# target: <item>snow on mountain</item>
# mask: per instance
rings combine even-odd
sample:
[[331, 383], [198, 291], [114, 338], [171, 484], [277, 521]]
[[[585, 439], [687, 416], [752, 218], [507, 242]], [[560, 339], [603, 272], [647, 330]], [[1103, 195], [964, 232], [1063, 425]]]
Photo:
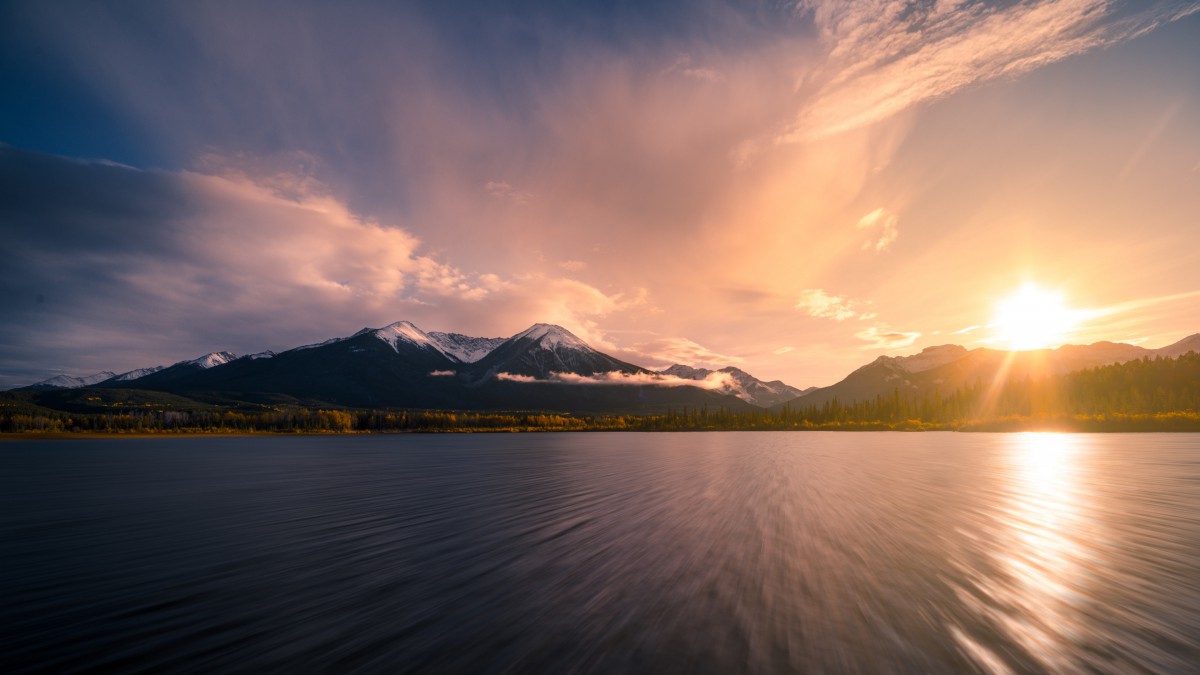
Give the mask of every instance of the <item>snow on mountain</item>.
[[391, 346], [399, 353], [401, 342], [423, 347], [427, 346], [441, 352], [440, 346], [427, 334], [409, 321], [399, 321], [379, 329], [365, 329], [355, 335], [359, 335], [368, 332]]
[[433, 332], [425, 332], [410, 321], [402, 320], [381, 328], [364, 328], [347, 338], [336, 338], [317, 344], [303, 346], [295, 349], [307, 349], [334, 344], [341, 341], [366, 335], [370, 335], [386, 343], [399, 353], [404, 345], [414, 346], [434, 350], [454, 362], [461, 363], [473, 363], [484, 357], [505, 340], [504, 338], [478, 338], [455, 333]]
[[746, 372], [734, 367], [725, 367], [717, 371], [676, 364], [660, 372], [661, 374], [690, 380], [703, 381], [717, 377], [724, 376], [721, 386], [714, 390], [732, 395], [754, 405], [766, 407], [789, 400], [802, 395], [808, 391], [796, 388], [779, 381], [764, 382]]
[[541, 347], [549, 349], [556, 349], [560, 347], [565, 347], [573, 349], [584, 349], [592, 352], [592, 348], [576, 336], [560, 326], [550, 324], [538, 323], [510, 338], [512, 340], [528, 339], [533, 341]]
[[[348, 337], [337, 337], [317, 343], [300, 346], [289, 351], [310, 349], [327, 346], [365, 335], [371, 335], [386, 343], [399, 353], [403, 344], [433, 349], [455, 362], [464, 363], [473, 363], [484, 357], [497, 346], [506, 340], [502, 338], [477, 338], [456, 333], [426, 332], [409, 321], [402, 320], [381, 328], [364, 328]], [[265, 358], [265, 356], [253, 355], [254, 358]]]
[[675, 364], [659, 372], [664, 375], [674, 376], [684, 379], [699, 380], [703, 380], [715, 371], [702, 368], [698, 368], [680, 364]]
[[195, 359], [183, 361], [175, 365], [192, 365], [197, 366], [203, 369], [207, 369], [228, 363], [238, 358], [235, 354], [225, 351], [209, 353]]
[[66, 375], [58, 375], [43, 381], [30, 385], [30, 388], [40, 388], [44, 389], [57, 388], [64, 388], [68, 389], [85, 387], [93, 385], [115, 377], [115, 374], [109, 371], [103, 371], [90, 375], [77, 377]]
[[163, 370], [165, 366], [155, 366], [148, 368], [142, 368], [129, 371], [118, 375], [111, 379], [115, 381], [126, 381], [135, 380], [157, 372]]
[[460, 334], [431, 331], [427, 335], [439, 348], [442, 352], [464, 363], [475, 363], [492, 351], [506, 340], [505, 338], [485, 338], [473, 337]]
[[562, 327], [549, 324], [536, 324], [504, 341], [475, 363], [472, 369], [477, 375], [487, 378], [503, 373], [541, 379], [551, 378], [554, 373], [563, 373], [588, 376], [610, 372], [633, 373], [644, 373], [649, 371], [638, 366], [620, 361], [594, 349], [582, 340]]
[[251, 360], [266, 359], [275, 357], [276, 355], [273, 351], [268, 350], [260, 352], [243, 357]]

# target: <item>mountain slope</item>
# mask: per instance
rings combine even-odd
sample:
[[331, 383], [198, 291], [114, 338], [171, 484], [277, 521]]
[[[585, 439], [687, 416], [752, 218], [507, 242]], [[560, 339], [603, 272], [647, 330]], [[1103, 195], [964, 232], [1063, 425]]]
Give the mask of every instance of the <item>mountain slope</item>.
[[178, 362], [170, 366], [141, 369], [148, 372], [140, 376], [132, 377], [140, 371], [132, 371], [99, 383], [103, 386], [134, 388], [159, 389], [173, 382], [186, 379], [196, 374], [236, 361], [238, 357], [230, 352], [223, 351], [209, 353], [197, 358]]
[[506, 341], [506, 338], [485, 338], [473, 337], [455, 333], [449, 333], [432, 331], [427, 334], [438, 346], [444, 353], [455, 358], [462, 363], [472, 363], [477, 362]]
[[1042, 375], [1057, 375], [1149, 357], [1163, 356], [1169, 358], [1190, 351], [1200, 351], [1200, 333], [1163, 348], [1152, 350], [1124, 343], [1099, 342], [1088, 345], [1067, 345], [1054, 349], [1013, 352], [983, 348], [968, 350], [955, 344], [927, 348], [917, 355], [898, 357], [880, 356], [874, 361], [856, 370], [836, 384], [815, 390], [785, 403], [793, 407], [819, 405], [835, 399], [842, 402], [872, 399], [876, 396], [888, 396], [895, 390], [920, 395], [938, 393], [947, 394], [978, 381], [996, 382]]
[[1162, 348], [1151, 350], [1155, 355], [1170, 358], [1174, 358], [1190, 352], [1200, 353], [1200, 333], [1188, 336], [1171, 345]]
[[472, 379], [481, 380], [493, 378], [502, 373], [546, 380], [553, 373], [567, 373], [588, 376], [611, 372], [618, 372], [630, 374], [650, 372], [644, 368], [615, 359], [592, 348], [583, 341], [562, 327], [539, 323], [506, 340], [477, 362], [468, 371]]
[[91, 386], [115, 377], [114, 373], [107, 371], [90, 375], [77, 377], [66, 375], [58, 375], [22, 388], [26, 390], [43, 391], [57, 389], [73, 389]]
[[138, 379], [163, 370], [165, 366], [156, 366], [147, 368], [141, 368], [125, 372], [115, 376], [111, 380], [118, 381], [128, 381]]
[[[539, 410], [566, 412], [644, 414], [689, 408], [748, 410], [749, 405], [734, 397], [689, 386], [662, 387], [649, 382], [565, 381], [549, 377], [555, 372], [585, 377], [615, 372], [633, 374], [649, 372], [601, 353], [561, 327], [539, 324], [507, 340], [425, 333], [409, 322], [398, 322], [379, 329], [363, 329], [356, 334], [272, 355], [267, 353], [230, 360], [206, 369], [198, 366], [216, 359], [191, 360], [135, 380], [106, 382], [103, 386], [164, 391], [201, 401], [342, 406], [364, 408], [396, 407], [413, 408]], [[496, 377], [499, 372], [517, 376], [519, 380]]]
[[131, 387], [158, 389], [211, 401], [224, 399], [269, 403], [291, 402], [359, 407], [453, 407], [460, 402], [441, 377], [430, 377], [431, 372], [452, 369], [457, 365], [411, 324], [402, 322], [379, 329], [365, 329], [350, 337], [287, 351], [268, 357], [238, 359], [204, 371], [194, 370], [166, 381], [158, 380], [158, 373], [126, 384]]
[[735, 396], [755, 406], [769, 407], [803, 395], [806, 391], [791, 386], [779, 381], [764, 382], [735, 367], [726, 367], [719, 370], [712, 370], [676, 364], [659, 372], [661, 374], [690, 380], [709, 381], [720, 386], [713, 391]]

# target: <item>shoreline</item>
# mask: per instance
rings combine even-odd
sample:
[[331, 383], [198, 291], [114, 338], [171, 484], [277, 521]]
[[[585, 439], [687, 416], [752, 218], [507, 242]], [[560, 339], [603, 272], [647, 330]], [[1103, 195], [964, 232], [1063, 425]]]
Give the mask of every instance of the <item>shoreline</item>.
[[1016, 434], [1023, 433], [1086, 434], [1177, 434], [1200, 433], [1200, 427], [1192, 429], [1166, 428], [1073, 428], [1031, 426], [1016, 428], [928, 428], [924, 429], [854, 428], [810, 428], [788, 429], [757, 428], [705, 429], [615, 429], [597, 428], [547, 429], [543, 428], [515, 429], [459, 429], [371, 431], [245, 431], [241, 430], [215, 431], [135, 432], [76, 432], [52, 431], [6, 432], [0, 433], [0, 442], [30, 440], [83, 440], [193, 438], [325, 437], [423, 435], [444, 435], [582, 433], [644, 433], [649, 434], [773, 432], [784, 433], [828, 432], [833, 433], [964, 433]]

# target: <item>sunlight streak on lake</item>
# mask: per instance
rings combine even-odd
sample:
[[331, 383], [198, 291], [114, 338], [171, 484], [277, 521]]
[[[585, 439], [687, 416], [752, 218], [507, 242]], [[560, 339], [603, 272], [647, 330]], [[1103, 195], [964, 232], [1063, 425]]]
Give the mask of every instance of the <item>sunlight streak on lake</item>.
[[1033, 433], [1013, 435], [1009, 458], [1013, 466], [1013, 491], [999, 526], [1007, 528], [1008, 547], [997, 547], [997, 557], [1006, 573], [986, 588], [997, 603], [999, 624], [1041, 664], [1056, 672], [1072, 666], [1070, 641], [1080, 628], [1076, 609], [1085, 583], [1086, 567], [1081, 563], [1091, 553], [1084, 548], [1084, 533], [1090, 526], [1089, 515], [1078, 489], [1079, 462], [1084, 461], [1079, 436], [1050, 433]]

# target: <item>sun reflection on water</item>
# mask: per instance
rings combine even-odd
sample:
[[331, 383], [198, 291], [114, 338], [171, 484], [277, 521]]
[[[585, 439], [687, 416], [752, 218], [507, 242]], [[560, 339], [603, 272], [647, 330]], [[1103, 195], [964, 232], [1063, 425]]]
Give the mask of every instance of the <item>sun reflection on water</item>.
[[[1081, 612], [1086, 599], [1089, 551], [1085, 548], [1086, 534], [1091, 527], [1089, 512], [1078, 478], [1085, 451], [1080, 436], [1069, 434], [1033, 433], [1015, 435], [1006, 461], [1008, 497], [993, 528], [993, 555], [999, 574], [975, 576], [976, 589], [986, 599], [975, 607], [1042, 667], [1055, 672], [1070, 672], [1083, 665], [1073, 662], [1074, 644], [1083, 629]], [[987, 671], [1003, 672], [979, 657], [979, 645], [958, 639]]]

